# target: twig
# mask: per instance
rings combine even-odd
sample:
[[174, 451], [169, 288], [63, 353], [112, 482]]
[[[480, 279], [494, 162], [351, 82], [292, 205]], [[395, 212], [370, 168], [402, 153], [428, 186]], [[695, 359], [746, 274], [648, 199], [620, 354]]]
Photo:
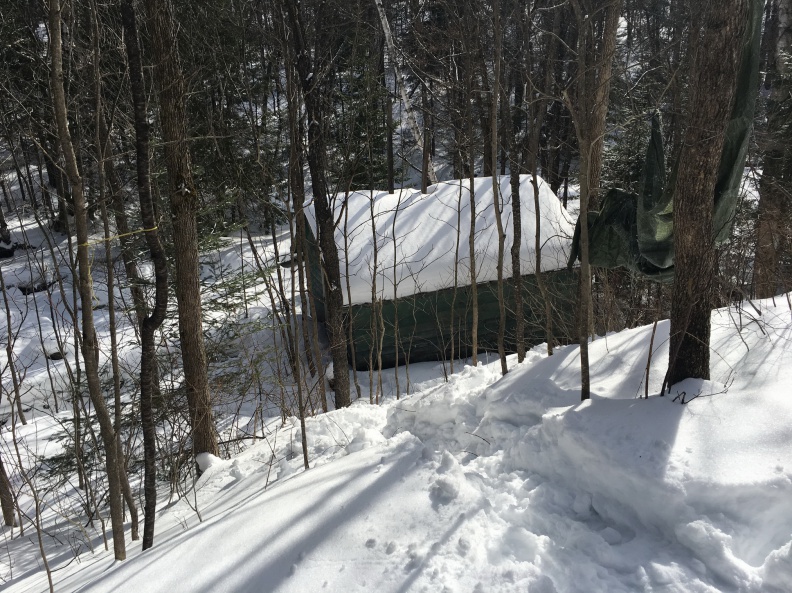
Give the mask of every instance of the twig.
[[470, 432], [469, 432], [464, 433], [478, 438], [479, 438], [484, 441], [488, 444], [492, 444], [488, 440], [481, 436]]
[[651, 363], [653, 350], [653, 346], [657, 325], [657, 319], [655, 319], [650, 340], [649, 350], [648, 355], [645, 373], [645, 394], [644, 398], [648, 400], [649, 390], [649, 380]]

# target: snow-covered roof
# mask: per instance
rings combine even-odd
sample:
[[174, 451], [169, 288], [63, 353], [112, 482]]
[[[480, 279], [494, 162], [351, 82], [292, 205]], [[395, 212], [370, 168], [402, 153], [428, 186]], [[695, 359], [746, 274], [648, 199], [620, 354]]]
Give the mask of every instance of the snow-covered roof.
[[[372, 302], [372, 285], [375, 280], [377, 297], [385, 300], [452, 287], [455, 280], [455, 265], [459, 285], [469, 284], [469, 180], [453, 180], [432, 185], [426, 195], [415, 189], [402, 189], [391, 195], [384, 191], [360, 191], [336, 195], [333, 207], [337, 224], [335, 238], [339, 252], [345, 305]], [[539, 179], [540, 234], [543, 271], [562, 269], [566, 264], [575, 223], [546, 183]], [[478, 282], [496, 281], [498, 245], [491, 178], [476, 178], [475, 183], [476, 213], [476, 265]], [[521, 274], [529, 274], [535, 272], [535, 249], [536, 223], [533, 186], [529, 175], [521, 175], [520, 183], [522, 235], [521, 256]], [[500, 176], [499, 189], [503, 202], [503, 219], [506, 236], [504, 264], [504, 278], [512, 276], [510, 249], [513, 241], [513, 231], [510, 180], [509, 176]], [[309, 206], [306, 210], [308, 220], [316, 236], [316, 223], [313, 208]]]

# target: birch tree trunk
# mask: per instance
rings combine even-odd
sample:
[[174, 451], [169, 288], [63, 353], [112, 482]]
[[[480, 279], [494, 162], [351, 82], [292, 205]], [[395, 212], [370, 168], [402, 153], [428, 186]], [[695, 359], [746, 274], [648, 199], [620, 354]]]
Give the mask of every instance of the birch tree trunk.
[[377, 9], [390, 59], [391, 68], [403, 102], [405, 109], [409, 126], [417, 146], [423, 149], [428, 178], [430, 184], [437, 184], [437, 179], [433, 163], [425, 147], [424, 139], [419, 127], [412, 104], [406, 89], [402, 72], [398, 63], [397, 52], [395, 44], [385, 10], [381, 0], [374, 0]]

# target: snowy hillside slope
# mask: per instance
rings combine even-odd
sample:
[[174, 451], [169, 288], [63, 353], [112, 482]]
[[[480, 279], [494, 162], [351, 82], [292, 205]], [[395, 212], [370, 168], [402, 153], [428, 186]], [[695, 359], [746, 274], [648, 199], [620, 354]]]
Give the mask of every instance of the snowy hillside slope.
[[[298, 423], [286, 426], [231, 460], [208, 459], [196, 491], [161, 510], [156, 548], [116, 564], [106, 553], [87, 554], [56, 573], [56, 590], [103, 592], [317, 592], [321, 591], [568, 592], [789, 592], [792, 588], [792, 414], [792, 312], [784, 298], [756, 303], [761, 317], [751, 307], [713, 311], [713, 381], [685, 381], [664, 398], [658, 395], [667, 356], [668, 322], [658, 323], [648, 401], [641, 398], [652, 327], [643, 327], [597, 339], [591, 346], [593, 399], [580, 404], [577, 347], [562, 347], [549, 359], [534, 351], [502, 379], [495, 364], [467, 367], [444, 382], [437, 367], [425, 364], [410, 371], [425, 380], [411, 396], [376, 407], [363, 402], [307, 421], [310, 471], [302, 471]], [[40, 572], [8, 583], [8, 591], [40, 591], [45, 580]], [[673, 400], [683, 390], [687, 403]]]

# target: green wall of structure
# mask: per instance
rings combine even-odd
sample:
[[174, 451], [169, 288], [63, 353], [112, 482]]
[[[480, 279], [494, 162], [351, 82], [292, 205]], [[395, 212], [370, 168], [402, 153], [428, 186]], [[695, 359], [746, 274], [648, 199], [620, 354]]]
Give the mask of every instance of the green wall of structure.
[[[345, 307], [347, 334], [352, 323], [352, 339], [348, 346], [350, 362], [359, 370], [394, 367], [398, 363], [441, 360], [471, 356], [471, 286], [461, 286], [431, 292], [421, 293], [398, 299], [349, 306]], [[577, 282], [577, 270], [564, 269], [544, 273], [552, 306], [553, 334], [556, 342], [567, 343], [575, 336], [574, 325]], [[478, 349], [496, 351], [499, 318], [497, 281], [478, 284], [479, 321], [478, 326]], [[526, 344], [529, 348], [546, 340], [544, 305], [534, 274], [522, 277]], [[310, 288], [320, 323], [325, 320], [322, 274], [318, 246], [309, 225], [306, 225], [308, 237], [308, 256]], [[507, 304], [506, 349], [512, 353], [516, 348], [513, 282], [507, 279], [504, 289]]]
[[[394, 367], [397, 363], [440, 360], [470, 356], [472, 321], [469, 285], [403, 297], [396, 301], [390, 300], [347, 307], [347, 322], [352, 324], [353, 343], [348, 345], [351, 363], [359, 370]], [[575, 295], [577, 284], [576, 271], [561, 270], [545, 273], [553, 309], [554, 337], [562, 343], [569, 342], [574, 335]], [[478, 326], [478, 349], [496, 351], [499, 317], [496, 281], [478, 284], [479, 321]], [[534, 274], [522, 277], [523, 289], [526, 346], [529, 347], [546, 341], [544, 305]], [[513, 282], [507, 281], [505, 287], [505, 297], [507, 304], [506, 351], [515, 351], [515, 317], [513, 309]], [[378, 310], [381, 306], [381, 320]]]

